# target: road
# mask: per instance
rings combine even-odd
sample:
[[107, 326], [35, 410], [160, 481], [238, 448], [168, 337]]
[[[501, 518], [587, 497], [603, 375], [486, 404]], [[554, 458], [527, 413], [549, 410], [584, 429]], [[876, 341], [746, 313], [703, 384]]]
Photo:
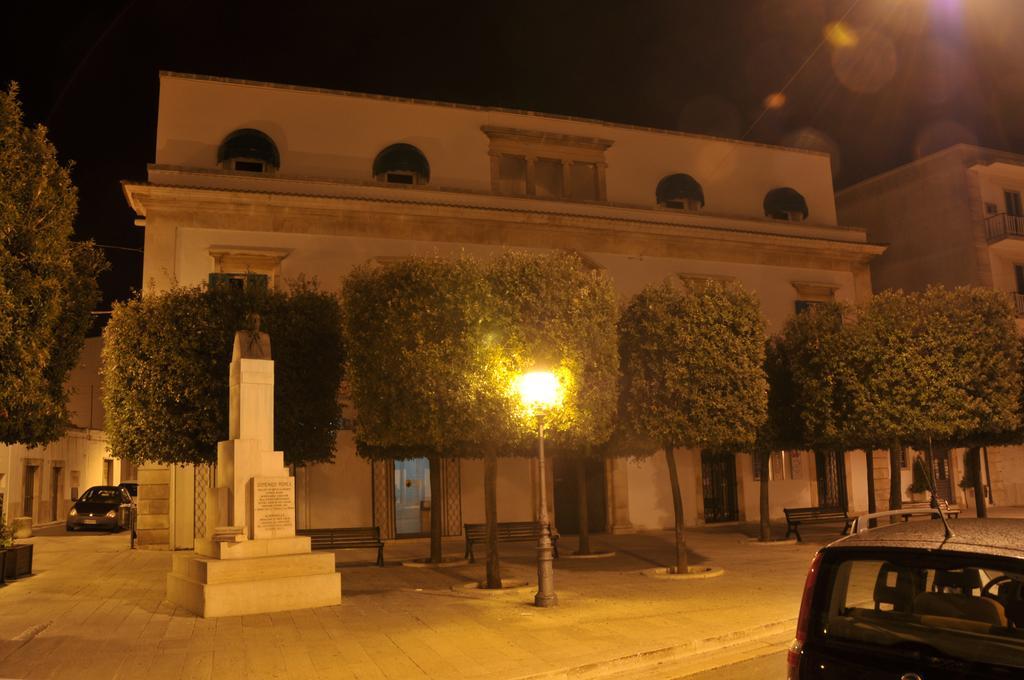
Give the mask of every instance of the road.
[[689, 680], [784, 680], [786, 676], [786, 651], [778, 652], [692, 675], [682, 676]]

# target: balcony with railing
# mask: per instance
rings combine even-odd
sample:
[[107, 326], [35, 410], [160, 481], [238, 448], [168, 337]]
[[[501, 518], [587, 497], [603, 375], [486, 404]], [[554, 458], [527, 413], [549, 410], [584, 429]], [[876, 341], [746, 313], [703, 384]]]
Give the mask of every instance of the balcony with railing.
[[985, 222], [987, 239], [990, 244], [1007, 238], [1020, 238], [1024, 239], [1024, 216], [1012, 215], [1005, 213], [1000, 213], [986, 218]]
[[1015, 313], [1018, 318], [1024, 318], [1024, 294], [1016, 292], [1009, 292], [1007, 294], [1014, 309]]

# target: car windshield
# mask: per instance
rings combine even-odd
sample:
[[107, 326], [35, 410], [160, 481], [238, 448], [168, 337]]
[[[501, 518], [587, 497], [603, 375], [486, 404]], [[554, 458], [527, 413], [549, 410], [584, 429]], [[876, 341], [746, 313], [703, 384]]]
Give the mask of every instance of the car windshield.
[[994, 568], [982, 558], [949, 559], [948, 555], [920, 555], [893, 560], [849, 559], [839, 563], [833, 574], [824, 629], [825, 638], [892, 648], [916, 655], [952, 659], [972, 663], [988, 663], [1024, 669], [1024, 572]]
[[94, 487], [89, 489], [83, 494], [79, 500], [87, 502], [112, 502], [121, 503], [121, 490], [117, 488], [106, 488]]

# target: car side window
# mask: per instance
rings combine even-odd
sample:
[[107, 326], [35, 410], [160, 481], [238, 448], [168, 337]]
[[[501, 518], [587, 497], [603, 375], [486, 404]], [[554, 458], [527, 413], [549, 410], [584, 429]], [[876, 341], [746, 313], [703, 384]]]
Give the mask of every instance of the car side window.
[[909, 645], [925, 645], [950, 658], [973, 662], [994, 662], [1024, 669], [1024, 574], [993, 568], [982, 561], [966, 559], [961, 563], [931, 563], [926, 559], [892, 561], [860, 559], [847, 559], [834, 568], [825, 623], [826, 638], [884, 648], [905, 648]]
[[129, 493], [126, 489], [122, 488], [121, 490], [122, 498], [122, 502], [131, 504], [130, 503], [133, 501]]

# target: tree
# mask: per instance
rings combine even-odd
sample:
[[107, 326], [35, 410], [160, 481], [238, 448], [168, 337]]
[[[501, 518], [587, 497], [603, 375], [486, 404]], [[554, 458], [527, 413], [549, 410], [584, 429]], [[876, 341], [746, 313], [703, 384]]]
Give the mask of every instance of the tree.
[[275, 368], [275, 449], [282, 450], [289, 465], [332, 461], [341, 414], [338, 396], [344, 358], [337, 296], [315, 290], [315, 284], [300, 282], [288, 291], [266, 291], [252, 278], [244, 290], [225, 284], [179, 288], [143, 296], [115, 306], [104, 335], [103, 374], [106, 427], [113, 452], [127, 460], [182, 464], [205, 464], [215, 461], [217, 443], [228, 438], [229, 367], [234, 334], [257, 324], [270, 335]]
[[72, 242], [73, 223], [77, 210], [77, 193], [71, 181], [69, 168], [60, 164], [42, 126], [28, 128], [24, 123], [15, 85], [11, 84], [6, 92], [0, 92], [0, 443], [22, 443], [31, 447], [55, 441], [65, 433], [69, 421], [66, 384], [69, 373], [74, 368], [90, 324], [90, 312], [100, 298], [96, 278], [106, 268], [106, 263], [92, 243]]
[[767, 340], [765, 355], [765, 374], [768, 385], [766, 420], [759, 430], [752, 451], [753, 464], [759, 467], [759, 541], [766, 542], [771, 540], [769, 486], [771, 453], [788, 448], [799, 448], [803, 441], [800, 413], [797, 407], [796, 387], [781, 336]]
[[[360, 267], [346, 279], [343, 292], [345, 333], [350, 345], [349, 371], [352, 394], [358, 412], [357, 437], [361, 454], [368, 457], [401, 458], [428, 456], [431, 460], [432, 498], [440, 497], [440, 480], [432, 474], [442, 456], [484, 456], [485, 508], [491, 539], [495, 539], [497, 458], [515, 455], [533, 455], [533, 425], [520, 409], [512, 390], [514, 378], [540, 361], [556, 369], [566, 386], [564, 404], [548, 423], [557, 444], [572, 445], [601, 440], [611, 430], [616, 395], [615, 300], [612, 287], [602, 273], [587, 272], [575, 256], [508, 253], [487, 266], [470, 259], [413, 258], [383, 267]], [[488, 540], [487, 587], [501, 587], [496, 540]], [[432, 561], [440, 561], [440, 512], [432, 512]]]
[[[902, 491], [900, 463], [903, 447], [908, 443], [949, 431], [950, 420], [956, 407], [946, 397], [943, 372], [950, 367], [939, 345], [940, 336], [933, 328], [921, 294], [886, 291], [874, 297], [869, 304], [860, 309], [855, 323], [850, 326], [846, 357], [851, 373], [851, 408], [850, 429], [852, 436], [862, 440], [870, 461], [872, 448], [888, 448], [890, 463], [890, 509], [902, 508]], [[873, 480], [873, 472], [869, 467], [869, 480]], [[874, 499], [869, 490], [869, 502]]]
[[981, 447], [1021, 440], [1020, 404], [1022, 392], [1020, 343], [1013, 312], [1004, 294], [990, 289], [962, 287], [950, 290], [935, 286], [928, 289], [923, 297], [932, 325], [941, 338], [939, 344], [951, 369], [944, 373], [950, 400], [959, 410], [953, 421], [954, 431], [943, 444], [967, 447], [965, 461], [968, 471], [965, 477], [972, 482], [978, 517], [988, 516], [980, 460]]
[[[505, 340], [507, 356], [515, 362], [514, 370], [524, 372], [538, 368], [555, 369], [560, 376], [564, 392], [562, 405], [556, 413], [547, 416], [545, 426], [557, 455], [573, 458], [576, 467], [580, 515], [579, 554], [590, 553], [586, 487], [586, 459], [602, 453], [600, 447], [612, 436], [618, 408], [619, 358], [617, 340], [618, 305], [613, 285], [604, 270], [588, 270], [576, 254], [556, 253], [540, 256], [522, 253], [506, 253], [489, 267], [488, 274], [497, 314], [507, 332]], [[534, 422], [527, 421], [526, 431], [532, 434]]]
[[620, 346], [626, 418], [631, 429], [661, 443], [666, 457], [672, 491], [676, 539], [676, 573], [685, 573], [688, 569], [683, 528], [683, 507], [674, 452], [676, 447], [735, 450], [752, 447], [766, 417], [767, 385], [764, 371], [765, 337], [756, 299], [736, 284], [707, 281], [676, 287], [668, 283], [646, 288], [629, 302], [620, 322]]
[[440, 462], [443, 457], [481, 454], [471, 446], [501, 410], [491, 394], [497, 391], [490, 374], [493, 365], [500, 361], [501, 346], [492, 334], [490, 294], [480, 264], [470, 259], [413, 258], [381, 267], [368, 265], [355, 269], [343, 283], [343, 325], [348, 347], [348, 373], [352, 396], [358, 414], [356, 432], [359, 454], [370, 459], [399, 459], [425, 457], [429, 458], [431, 497], [431, 563], [442, 562], [442, 527]]
[[[847, 318], [850, 310], [838, 303], [822, 303], [808, 308], [787, 321], [778, 340], [778, 362], [788, 384], [789, 395], [782, 401], [784, 410], [780, 415], [781, 426], [790, 428], [785, 438], [787, 447], [813, 450], [816, 456], [839, 455], [861, 444], [850, 430], [851, 382], [854, 378], [846, 362], [849, 337]], [[871, 448], [865, 446], [868, 486], [869, 511], [873, 512], [875, 507]]]
[[[1006, 437], [1019, 428], [1020, 377], [1018, 372], [1019, 356], [1013, 318], [1007, 304], [995, 291], [966, 288], [951, 291], [933, 286], [923, 293], [885, 292], [875, 297], [861, 312], [851, 331], [847, 354], [853, 376], [852, 431], [867, 442], [889, 447], [891, 477], [890, 510], [902, 507], [899, 455], [906, 444], [925, 448], [931, 441], [974, 447]], [[968, 457], [977, 466], [975, 453]]]

